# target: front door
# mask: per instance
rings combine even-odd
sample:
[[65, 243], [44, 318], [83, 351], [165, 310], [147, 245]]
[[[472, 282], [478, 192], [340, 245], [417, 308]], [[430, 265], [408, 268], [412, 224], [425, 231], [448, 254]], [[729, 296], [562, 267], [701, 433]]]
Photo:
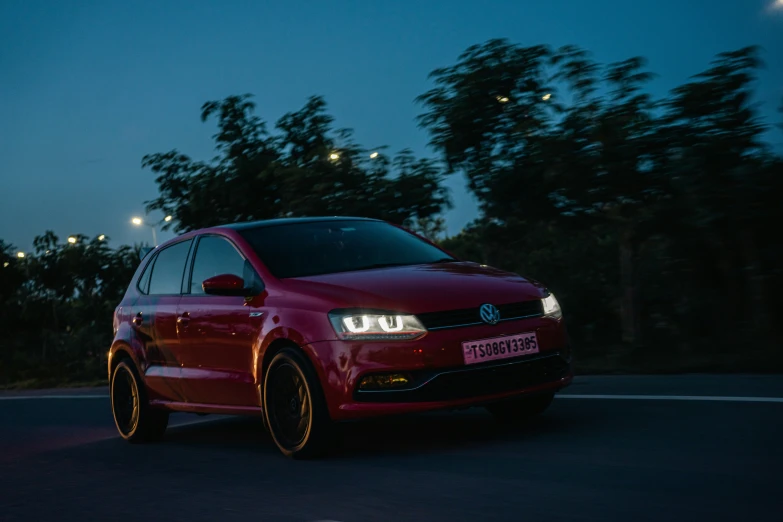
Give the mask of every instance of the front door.
[[180, 341], [183, 347], [182, 386], [189, 402], [205, 404], [239, 406], [258, 406], [259, 402], [253, 376], [253, 347], [264, 319], [262, 311], [246, 305], [244, 297], [205, 295], [202, 286], [203, 281], [216, 275], [231, 274], [247, 280], [254, 275], [247, 272], [253, 268], [226, 237], [215, 235], [207, 235], [199, 237], [188, 283], [179, 305], [178, 314], [180, 318]]

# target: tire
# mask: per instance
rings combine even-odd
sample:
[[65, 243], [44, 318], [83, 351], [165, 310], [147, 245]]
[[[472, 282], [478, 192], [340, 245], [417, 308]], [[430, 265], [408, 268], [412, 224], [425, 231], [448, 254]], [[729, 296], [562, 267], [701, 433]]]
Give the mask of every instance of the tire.
[[149, 404], [145, 388], [133, 363], [128, 360], [123, 360], [117, 366], [112, 375], [110, 390], [112, 412], [116, 426], [122, 438], [131, 443], [144, 443], [158, 441], [163, 437], [168, 425], [169, 415], [167, 411], [152, 408]]
[[263, 408], [265, 423], [272, 438], [279, 449], [285, 456], [297, 459], [317, 458], [324, 455], [330, 448], [334, 433], [333, 427], [320, 383], [314, 370], [303, 354], [295, 348], [288, 347], [281, 350], [271, 361], [264, 376], [263, 389]]
[[268, 421], [265, 411], [264, 402], [264, 395], [263, 390], [264, 388], [263, 383], [257, 386], [258, 395], [259, 399], [259, 403], [262, 409], [262, 415], [261, 415], [263, 427], [265, 433], [269, 434], [270, 432]]
[[543, 413], [549, 407], [552, 402], [554, 397], [554, 393], [547, 393], [528, 397], [509, 400], [491, 404], [486, 406], [487, 410], [494, 416], [496, 420], [504, 424], [519, 424], [531, 419]]

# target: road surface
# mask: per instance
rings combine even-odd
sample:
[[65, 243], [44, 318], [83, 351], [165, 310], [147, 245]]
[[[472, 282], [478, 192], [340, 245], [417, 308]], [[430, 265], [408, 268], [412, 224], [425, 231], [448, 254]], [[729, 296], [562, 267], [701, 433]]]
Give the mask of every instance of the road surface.
[[306, 522], [325, 520], [348, 522], [405, 521], [624, 521], [783, 521], [783, 376], [704, 376], [620, 377], [580, 377], [537, 422], [516, 431], [503, 430], [481, 409], [452, 414], [431, 414], [347, 426], [342, 449], [328, 459], [310, 462], [290, 461], [279, 455], [257, 419], [174, 415], [164, 443], [147, 446], [129, 446], [115, 435], [105, 389], [0, 393], [0, 521], [223, 521]]

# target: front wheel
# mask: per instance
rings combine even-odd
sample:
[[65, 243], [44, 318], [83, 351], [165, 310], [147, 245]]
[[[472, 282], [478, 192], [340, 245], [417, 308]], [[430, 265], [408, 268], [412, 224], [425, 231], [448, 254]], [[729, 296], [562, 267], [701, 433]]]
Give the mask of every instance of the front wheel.
[[121, 436], [126, 440], [132, 443], [140, 443], [156, 441], [162, 438], [168, 425], [169, 413], [165, 411], [152, 408], [149, 404], [144, 387], [134, 366], [128, 361], [121, 361], [115, 369], [112, 375], [110, 391], [112, 411], [116, 426]]
[[506, 424], [515, 424], [523, 422], [539, 415], [545, 411], [553, 401], [554, 393], [549, 393], [509, 400], [488, 405], [486, 408], [499, 422]]
[[274, 357], [265, 373], [263, 391], [263, 407], [269, 432], [277, 446], [284, 455], [300, 459], [317, 457], [325, 453], [333, 436], [332, 426], [321, 387], [315, 372], [302, 354], [294, 348], [284, 348]]

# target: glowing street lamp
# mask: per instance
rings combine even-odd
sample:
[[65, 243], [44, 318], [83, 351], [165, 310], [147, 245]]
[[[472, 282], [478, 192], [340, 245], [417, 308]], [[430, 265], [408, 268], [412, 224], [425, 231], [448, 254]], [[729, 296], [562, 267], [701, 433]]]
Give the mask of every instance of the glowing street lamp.
[[373, 159], [377, 158], [379, 155], [379, 153], [377, 152], [373, 152], [370, 154], [370, 158]]
[[102, 235], [99, 235], [97, 239], [100, 241], [104, 241], [106, 237], [104, 234], [100, 234]]
[[173, 216], [169, 215], [167, 215], [164, 219], [165, 222], [170, 222], [173, 218]]
[[77, 238], [74, 236], [69, 236], [67, 239], [68, 243], [71, 244], [76, 244], [77, 242]]
[[542, 98], [543, 101], [547, 101], [551, 98], [551, 94], [550, 93], [546, 93]]
[[338, 153], [334, 152], [329, 155], [329, 159], [333, 161], [337, 161], [340, 157], [340, 156]]
[[25, 258], [25, 253], [21, 251], [18, 251], [16, 255], [17, 258], [21, 259]]
[[497, 96], [496, 98], [498, 102], [504, 104], [510, 101], [508, 97], [504, 96]]
[[156, 247], [158, 246], [156, 229], [155, 225], [145, 223], [143, 219], [139, 217], [134, 217], [131, 219], [131, 223], [136, 226], [147, 226], [151, 228], [152, 232], [154, 246]]

